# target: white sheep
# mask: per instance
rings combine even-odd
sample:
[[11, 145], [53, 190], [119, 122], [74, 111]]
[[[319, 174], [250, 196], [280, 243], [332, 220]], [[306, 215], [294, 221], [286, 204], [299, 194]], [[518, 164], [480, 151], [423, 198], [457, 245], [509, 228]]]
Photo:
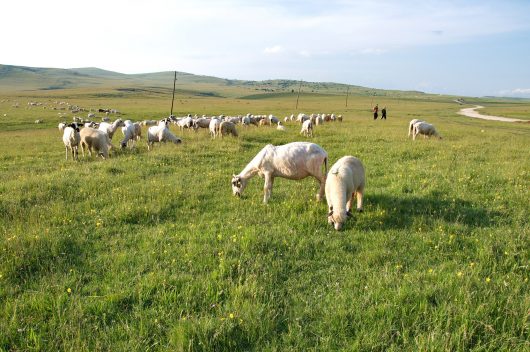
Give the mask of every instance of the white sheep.
[[286, 131], [286, 127], [283, 125], [281, 121], [278, 121], [277, 126], [277, 130], [282, 131]]
[[172, 142], [176, 144], [181, 143], [181, 139], [177, 137], [173, 134], [171, 132], [167, 126], [169, 121], [163, 120], [159, 122], [159, 125], [149, 127], [147, 135], [147, 142], [148, 150], [150, 150], [154, 143], [159, 142]]
[[229, 121], [224, 121], [220, 123], [219, 128], [219, 135], [222, 137], [226, 135], [230, 134], [235, 137], [238, 137], [238, 135], [235, 124]]
[[432, 136], [438, 137], [439, 139], [443, 139], [442, 138], [436, 130], [434, 126], [434, 125], [424, 122], [418, 122], [413, 125], [414, 132], [413, 130], [413, 140], [415, 140], [417, 135], [420, 134], [424, 135], [424, 138]]
[[109, 148], [111, 148], [111, 142], [109, 136], [104, 132], [100, 130], [88, 127], [88, 128], [84, 127], [80, 132], [81, 143], [80, 143], [83, 156], [85, 156], [84, 152], [86, 148], [90, 156], [92, 156], [92, 150], [96, 151], [98, 155], [102, 156], [103, 159], [107, 159], [109, 156]]
[[409, 122], [408, 133], [408, 137], [410, 137], [413, 133], [413, 128], [414, 124], [418, 123], [419, 122], [424, 122], [423, 120], [417, 119], [413, 119]]
[[[272, 193], [273, 182], [275, 177], [280, 177], [293, 180], [299, 180], [311, 176], [315, 177], [320, 183], [320, 189], [317, 195], [317, 200], [321, 200], [324, 195], [324, 191], [327, 168], [327, 154], [321, 147], [316, 144], [307, 142], [294, 142], [285, 145], [275, 146], [270, 144], [265, 146], [246, 166], [238, 175], [233, 175], [231, 182], [233, 194], [236, 196], [241, 196], [247, 184], [249, 179], [257, 175], [265, 178], [263, 203], [267, 203]], [[323, 164], [325, 169], [323, 174], [322, 169]]]
[[334, 225], [335, 230], [340, 230], [348, 217], [352, 215], [351, 210], [354, 197], [357, 199], [357, 211], [362, 212], [363, 208], [363, 197], [365, 185], [365, 170], [360, 160], [352, 156], [345, 156], [340, 159], [331, 167], [326, 179], [325, 191], [328, 208], [328, 223]]
[[63, 127], [63, 142], [65, 146], [66, 160], [68, 160], [69, 149], [71, 150], [72, 156], [74, 160], [78, 160], [78, 147], [81, 139], [80, 136], [80, 128], [77, 123], [73, 123]]
[[302, 123], [302, 127], [300, 133], [300, 134], [305, 136], [308, 137], [313, 137], [313, 124], [309, 118], [308, 120], [306, 120]]
[[121, 119], [117, 119], [111, 124], [107, 122], [101, 122], [98, 128], [101, 131], [107, 134], [112, 141], [112, 139], [114, 134], [118, 127], [123, 127], [124, 125], [123, 121]]
[[64, 130], [67, 125], [65, 122], [62, 122], [58, 124], [58, 128], [60, 131], [64, 131]]
[[124, 136], [124, 138], [120, 143], [121, 147], [124, 148], [126, 147], [129, 141], [131, 141], [131, 147], [133, 147], [136, 140], [137, 142], [141, 137], [141, 127], [139, 123], [134, 123], [130, 120], [127, 120], [123, 122], [125, 126], [121, 128], [121, 130]]
[[209, 131], [212, 138], [215, 138], [219, 133], [219, 129], [221, 121], [217, 118], [212, 118], [210, 121], [209, 127]]

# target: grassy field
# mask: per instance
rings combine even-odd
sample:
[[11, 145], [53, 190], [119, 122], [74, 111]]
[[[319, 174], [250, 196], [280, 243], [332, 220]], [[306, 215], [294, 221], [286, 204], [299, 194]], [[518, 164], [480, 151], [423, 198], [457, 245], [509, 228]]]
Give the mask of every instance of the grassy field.
[[[270, 128], [239, 128], [240, 137], [211, 140], [205, 131], [175, 133], [183, 139], [182, 145], [161, 145], [149, 153], [143, 141], [136, 150], [116, 150], [110, 160], [65, 161], [61, 135], [56, 126], [62, 119], [54, 101], [64, 101], [88, 108], [106, 107], [120, 109], [129, 120], [167, 117], [170, 97], [163, 91], [102, 91], [89, 88], [0, 96], [0, 350], [147, 351], [333, 351], [528, 351], [530, 347], [530, 249], [530, 125], [473, 120], [456, 114], [461, 107], [448, 96], [351, 96], [346, 109], [343, 96], [307, 92], [300, 97], [299, 111], [341, 113], [345, 122], [317, 126], [313, 140], [329, 153], [330, 165], [346, 154], [361, 158], [368, 173], [364, 212], [351, 218], [340, 233], [326, 223], [326, 204], [315, 202], [316, 182], [310, 178], [299, 182], [277, 179], [269, 205], [261, 204], [263, 180], [252, 178], [242, 200], [231, 196], [230, 176], [240, 171], [263, 146], [301, 140], [298, 125], [290, 124], [285, 134]], [[294, 112], [296, 96], [291, 93], [259, 94], [234, 90], [234, 97], [211, 97], [180, 91], [175, 100], [175, 113], [221, 114], [272, 113], [281, 117]], [[406, 139], [409, 119], [423, 118], [436, 125], [444, 140]], [[388, 121], [372, 121], [370, 104], [388, 107]], [[513, 104], [494, 112], [510, 116], [530, 107]], [[28, 108], [27, 101], [38, 101], [49, 105]]]

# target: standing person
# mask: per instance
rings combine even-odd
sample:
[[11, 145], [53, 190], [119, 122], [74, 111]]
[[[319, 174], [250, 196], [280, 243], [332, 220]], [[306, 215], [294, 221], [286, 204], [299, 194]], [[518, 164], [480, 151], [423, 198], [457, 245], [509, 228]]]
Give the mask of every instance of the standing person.
[[381, 119], [385, 119], [386, 121], [386, 106], [381, 110], [382, 114]]
[[377, 120], [378, 116], [378, 105], [377, 103], [375, 107], [374, 105], [373, 112], [374, 120]]

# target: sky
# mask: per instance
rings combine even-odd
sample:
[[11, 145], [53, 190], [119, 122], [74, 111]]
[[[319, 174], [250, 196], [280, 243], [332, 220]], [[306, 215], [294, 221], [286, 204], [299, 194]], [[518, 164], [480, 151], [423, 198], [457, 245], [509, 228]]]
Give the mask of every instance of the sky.
[[530, 97], [530, 0], [267, 0], [88, 0], [7, 0], [2, 6], [0, 64], [62, 68], [95, 67], [125, 73], [143, 73], [165, 71], [178, 71], [225, 78], [250, 80], [289, 79], [319, 82], [335, 82], [384, 89], [415, 90], [434, 93], [468, 96], [501, 96]]

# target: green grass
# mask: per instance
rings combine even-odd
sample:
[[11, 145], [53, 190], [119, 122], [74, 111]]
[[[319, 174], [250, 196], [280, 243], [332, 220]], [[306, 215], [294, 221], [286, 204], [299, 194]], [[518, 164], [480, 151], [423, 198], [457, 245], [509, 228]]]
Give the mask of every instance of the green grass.
[[[313, 139], [329, 153], [330, 165], [343, 155], [355, 155], [363, 161], [367, 174], [365, 212], [350, 218], [342, 232], [335, 232], [326, 222], [326, 203], [315, 203], [316, 181], [308, 179], [299, 182], [276, 179], [270, 204], [261, 204], [263, 179], [252, 178], [242, 200], [231, 195], [230, 180], [267, 143], [280, 144], [301, 139], [298, 125], [290, 124], [286, 134], [267, 128], [239, 128], [240, 139], [211, 140], [205, 131], [175, 133], [183, 138], [183, 145], [161, 145], [148, 153], [143, 141], [136, 150], [116, 151], [110, 160], [65, 161], [61, 135], [56, 127], [58, 111], [38, 107], [27, 109], [27, 101], [66, 101], [88, 108], [115, 107], [134, 120], [167, 116], [168, 95], [144, 93], [105, 98], [93, 97], [97, 90], [82, 89], [56, 92], [30, 93], [0, 97], [0, 281], [0, 350], [56, 350], [331, 351], [526, 351], [530, 349], [529, 247], [530, 126], [468, 119], [456, 114], [460, 107], [448, 97], [351, 97], [346, 109], [343, 96], [303, 94], [299, 111], [343, 113], [345, 122], [318, 126]], [[272, 95], [259, 99], [200, 97], [180, 93], [176, 99], [176, 113], [272, 113], [282, 117], [295, 112], [293, 96]], [[406, 139], [408, 120], [418, 117], [434, 123], [444, 140]], [[388, 121], [372, 121], [369, 109], [371, 102], [388, 106]], [[255, 93], [238, 88], [239, 97]], [[45, 121], [41, 126], [33, 123], [38, 117]], [[11, 107], [16, 99], [21, 107]]]

